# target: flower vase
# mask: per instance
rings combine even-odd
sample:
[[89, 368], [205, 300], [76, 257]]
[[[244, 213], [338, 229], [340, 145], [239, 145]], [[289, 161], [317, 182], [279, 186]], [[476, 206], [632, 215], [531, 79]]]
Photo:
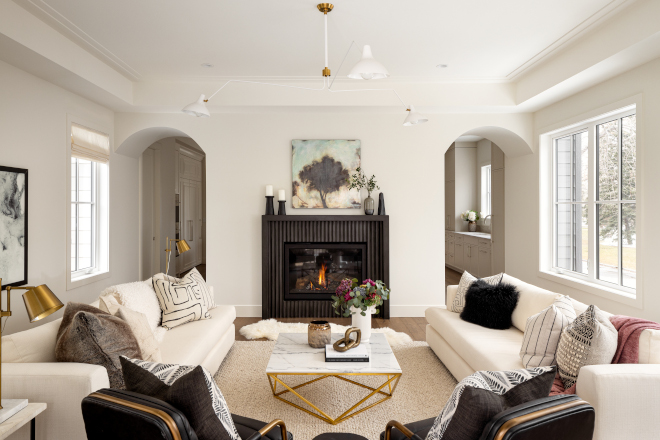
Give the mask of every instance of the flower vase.
[[363, 200], [364, 211], [366, 215], [373, 215], [374, 213], [375, 203], [374, 199], [370, 197], [370, 193], [369, 193], [367, 198]]
[[375, 313], [376, 307], [374, 306], [368, 307], [365, 312], [365, 316], [361, 315], [362, 310], [358, 308], [351, 306], [350, 310], [352, 314], [352, 327], [356, 327], [360, 329], [361, 333], [361, 342], [368, 342], [370, 338], [371, 332], [371, 321], [372, 317], [371, 315]]
[[468, 228], [469, 232], [476, 232], [477, 225], [476, 221], [469, 221], [468, 224]]

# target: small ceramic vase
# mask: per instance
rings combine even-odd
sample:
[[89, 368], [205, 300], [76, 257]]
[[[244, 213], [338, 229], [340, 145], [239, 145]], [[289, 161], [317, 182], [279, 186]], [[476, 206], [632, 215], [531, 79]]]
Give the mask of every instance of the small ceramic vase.
[[331, 327], [328, 321], [313, 321], [309, 324], [308, 331], [308, 343], [311, 347], [316, 348], [323, 348], [327, 345], [331, 343]]

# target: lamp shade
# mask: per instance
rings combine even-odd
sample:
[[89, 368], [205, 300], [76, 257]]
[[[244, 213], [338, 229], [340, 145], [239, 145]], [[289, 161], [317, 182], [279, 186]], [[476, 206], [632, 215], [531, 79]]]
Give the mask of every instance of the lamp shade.
[[403, 126], [410, 126], [419, 124], [427, 122], [429, 119], [422, 115], [415, 110], [414, 106], [411, 105], [408, 110], [408, 114], [404, 122]]
[[193, 116], [200, 117], [210, 117], [210, 114], [204, 102], [205, 98], [205, 94], [201, 94], [198, 100], [188, 105], [182, 109], [182, 112]]
[[50, 289], [45, 285], [40, 285], [24, 293], [23, 298], [30, 322], [35, 322], [53, 313], [63, 307], [65, 306]]
[[186, 241], [187, 240], [181, 239], [176, 242], [177, 249], [179, 253], [183, 253], [186, 252], [190, 250], [190, 247]]
[[348, 75], [349, 78], [356, 79], [362, 79], [366, 80], [375, 79], [380, 79], [389, 77], [389, 74], [386, 68], [380, 63], [374, 59], [371, 49], [369, 45], [364, 45], [363, 52], [361, 60], [352, 68]]

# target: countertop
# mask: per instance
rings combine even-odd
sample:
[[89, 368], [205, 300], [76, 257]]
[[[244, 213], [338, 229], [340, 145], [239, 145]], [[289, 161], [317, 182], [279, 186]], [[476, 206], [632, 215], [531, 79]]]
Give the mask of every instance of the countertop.
[[453, 231], [447, 231], [455, 234], [459, 234], [480, 238], [491, 239], [491, 234], [482, 232], [473, 232]]

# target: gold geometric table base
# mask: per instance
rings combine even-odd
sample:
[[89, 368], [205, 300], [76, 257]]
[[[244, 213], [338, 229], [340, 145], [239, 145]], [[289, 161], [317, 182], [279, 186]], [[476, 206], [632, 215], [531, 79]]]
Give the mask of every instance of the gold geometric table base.
[[[380, 373], [332, 373], [328, 374], [310, 373], [267, 373], [274, 397], [330, 424], [336, 425], [391, 398], [400, 380], [401, 373], [394, 374]], [[301, 396], [296, 390], [310, 384], [331, 377], [333, 377], [372, 391], [367, 396], [351, 407], [338, 417], [334, 419], [308, 400]], [[343, 376], [387, 376], [387, 381], [378, 387], [374, 388], [360, 383]], [[292, 387], [283, 382], [280, 376], [299, 376], [301, 375], [308, 375], [321, 376], [314, 379]], [[317, 413], [311, 411], [281, 397], [281, 395], [290, 392], [312, 407]], [[385, 397], [361, 409], [353, 411], [377, 393]], [[285, 389], [278, 392], [276, 387], [279, 382]], [[389, 393], [381, 389], [387, 386]]]

